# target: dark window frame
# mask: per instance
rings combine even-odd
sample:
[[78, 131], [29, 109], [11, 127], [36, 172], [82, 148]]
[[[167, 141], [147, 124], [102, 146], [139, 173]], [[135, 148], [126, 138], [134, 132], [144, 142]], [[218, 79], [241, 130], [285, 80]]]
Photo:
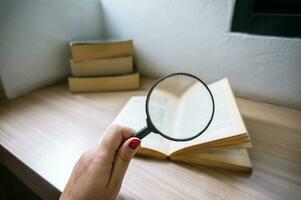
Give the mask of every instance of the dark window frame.
[[254, 12], [255, 0], [236, 0], [233, 14], [231, 30], [233, 32], [241, 32], [260, 35], [278, 36], [285, 37], [301, 37], [301, 15], [295, 14], [292, 15], [280, 13], [278, 14], [272, 13]]

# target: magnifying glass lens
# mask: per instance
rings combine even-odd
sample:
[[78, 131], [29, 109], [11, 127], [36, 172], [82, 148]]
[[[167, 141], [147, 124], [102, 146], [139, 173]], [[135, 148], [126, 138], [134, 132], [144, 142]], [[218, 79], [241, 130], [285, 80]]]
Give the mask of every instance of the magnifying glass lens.
[[194, 137], [202, 132], [202, 130], [206, 129], [212, 119], [214, 108], [212, 97], [206, 85], [197, 79], [191, 76], [184, 75], [178, 74], [180, 75], [171, 76], [165, 79], [156, 85], [149, 97], [147, 108], [149, 119], [154, 127], [163, 135], [170, 139], [183, 140]]

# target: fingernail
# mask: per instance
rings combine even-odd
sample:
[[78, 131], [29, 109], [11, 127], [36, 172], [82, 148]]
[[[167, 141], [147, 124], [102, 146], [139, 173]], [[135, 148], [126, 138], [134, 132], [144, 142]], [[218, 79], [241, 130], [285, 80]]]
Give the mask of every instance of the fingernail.
[[140, 139], [136, 138], [134, 139], [129, 143], [128, 147], [132, 150], [134, 150], [140, 145], [141, 141]]

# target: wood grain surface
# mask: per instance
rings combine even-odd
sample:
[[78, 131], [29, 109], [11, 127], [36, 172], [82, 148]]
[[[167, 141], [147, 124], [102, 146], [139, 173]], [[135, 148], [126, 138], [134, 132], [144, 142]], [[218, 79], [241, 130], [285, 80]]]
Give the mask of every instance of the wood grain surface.
[[[145, 95], [153, 82], [151, 78], [142, 78], [142, 89], [133, 91], [80, 94], [71, 94], [66, 83], [54, 85], [25, 96], [9, 101], [0, 101], [0, 161], [43, 199], [57, 199], [66, 184], [74, 164], [82, 153], [97, 142], [103, 133], [126, 102], [133, 95]], [[143, 157], [135, 157], [131, 164], [124, 180], [119, 199], [232, 199], [301, 199], [301, 112], [243, 99], [237, 98], [238, 104], [243, 116], [253, 144], [253, 148], [250, 153], [254, 171], [250, 174], [246, 174], [214, 168], [179, 163], [168, 160], [159, 160]]]

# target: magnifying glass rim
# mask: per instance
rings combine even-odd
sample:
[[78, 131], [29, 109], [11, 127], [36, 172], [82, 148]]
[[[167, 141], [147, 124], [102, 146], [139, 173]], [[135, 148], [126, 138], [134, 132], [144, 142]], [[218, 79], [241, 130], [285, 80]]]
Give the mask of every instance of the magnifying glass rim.
[[[195, 76], [191, 74], [180, 72], [178, 73], [173, 73], [164, 77], [160, 78], [152, 87], [149, 91], [147, 97], [145, 106], [147, 118], [147, 123], [149, 130], [150, 128], [152, 132], [160, 134], [162, 136], [167, 139], [175, 141], [188, 141], [194, 139], [199, 136], [204, 132], [207, 130], [213, 119], [213, 118], [215, 111], [215, 104], [213, 96], [209, 88], [208, 87], [202, 80]], [[174, 138], [166, 135], [157, 129], [153, 122], [152, 122], [151, 118], [149, 114], [149, 101], [152, 93], [156, 86], [166, 79], [171, 77], [174, 76], [179, 76], [177, 75], [182, 75], [191, 77], [197, 80], [202, 84], [203, 84], [209, 93], [211, 98], [213, 107], [212, 109], [212, 113], [210, 119], [204, 129], [202, 130], [197, 134], [191, 137], [187, 138], [183, 138], [179, 139], [180, 138]]]

